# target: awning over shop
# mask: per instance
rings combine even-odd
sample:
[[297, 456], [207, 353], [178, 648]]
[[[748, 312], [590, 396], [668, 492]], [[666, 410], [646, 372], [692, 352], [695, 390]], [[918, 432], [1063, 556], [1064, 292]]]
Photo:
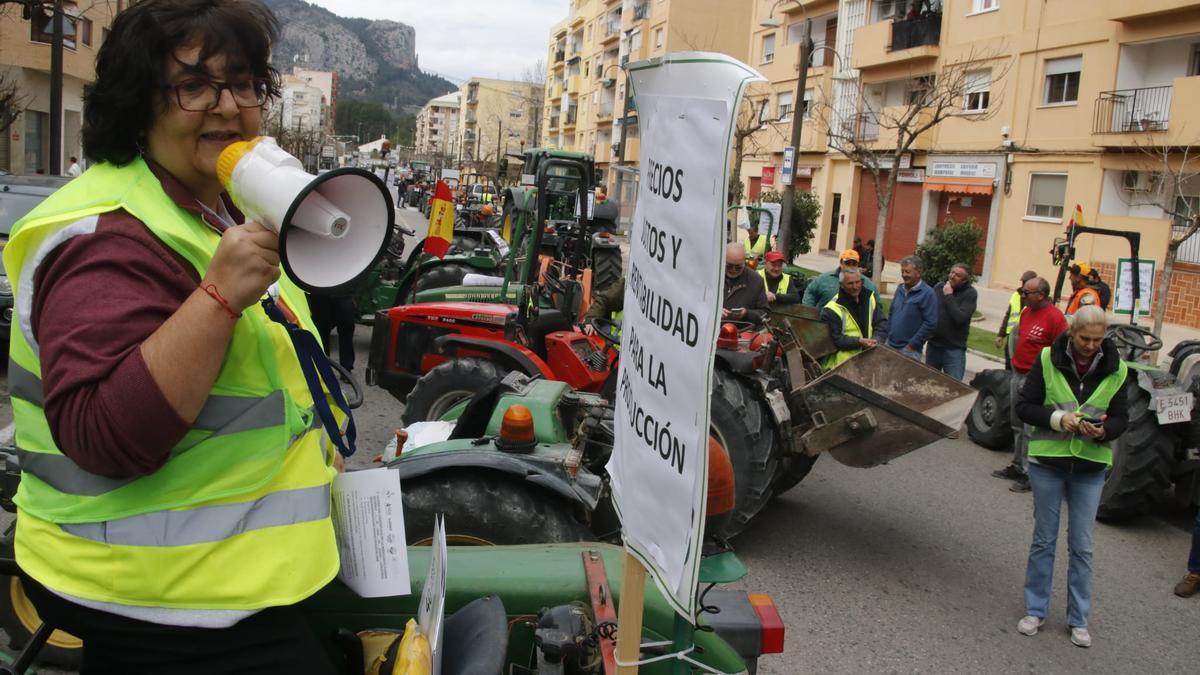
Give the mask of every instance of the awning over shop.
[[993, 191], [993, 179], [977, 177], [927, 177], [923, 185], [923, 191], [947, 192], [961, 194], [970, 194], [991, 195]]

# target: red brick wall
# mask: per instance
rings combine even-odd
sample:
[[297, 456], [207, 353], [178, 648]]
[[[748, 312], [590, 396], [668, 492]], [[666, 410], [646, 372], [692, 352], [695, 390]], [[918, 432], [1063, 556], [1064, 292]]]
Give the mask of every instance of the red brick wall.
[[[1172, 283], [1168, 293], [1164, 322], [1196, 328], [1200, 328], [1200, 266], [1184, 263], [1175, 263]], [[1112, 287], [1114, 292], [1113, 306], [1116, 301], [1115, 295], [1116, 291], [1115, 275], [1116, 267], [1115, 263], [1097, 263], [1093, 265], [1098, 271], [1102, 279]], [[1161, 279], [1162, 275], [1160, 269], [1156, 271], [1155, 288], [1155, 297], [1150, 300], [1150, 309], [1153, 313], [1153, 304], [1162, 288]], [[1064, 294], [1069, 291], [1069, 283]]]

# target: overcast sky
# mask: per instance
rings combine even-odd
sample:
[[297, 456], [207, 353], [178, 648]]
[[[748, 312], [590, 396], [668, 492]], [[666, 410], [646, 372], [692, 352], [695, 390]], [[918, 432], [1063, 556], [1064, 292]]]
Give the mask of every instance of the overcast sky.
[[395, 20], [413, 26], [416, 31], [416, 48], [421, 69], [463, 80], [474, 76], [518, 79], [524, 70], [539, 60], [544, 61], [552, 25], [567, 16], [569, 0], [307, 0], [340, 16]]

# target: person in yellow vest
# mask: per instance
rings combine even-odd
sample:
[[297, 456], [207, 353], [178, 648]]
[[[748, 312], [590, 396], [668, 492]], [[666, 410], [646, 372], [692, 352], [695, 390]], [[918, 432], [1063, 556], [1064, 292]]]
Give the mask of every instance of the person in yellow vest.
[[797, 284], [793, 284], [792, 276], [783, 272], [784, 258], [784, 253], [777, 251], [768, 251], [765, 255], [765, 264], [763, 269], [758, 270], [758, 274], [765, 281], [768, 302], [773, 305], [787, 305], [800, 303], [801, 299], [800, 289]]
[[1061, 504], [1066, 501], [1068, 513], [1067, 625], [1072, 643], [1083, 648], [1092, 645], [1088, 621], [1092, 597], [1093, 530], [1108, 467], [1112, 466], [1114, 442], [1124, 433], [1128, 422], [1128, 404], [1124, 389], [1128, 369], [1111, 339], [1106, 338], [1107, 316], [1095, 306], [1080, 308], [1068, 332], [1042, 350], [1019, 393], [1016, 409], [1018, 417], [1033, 428], [1028, 453], [1028, 473], [1034, 499], [1034, 529], [1027, 565], [1024, 588], [1025, 616], [1017, 623], [1020, 634], [1034, 635], [1047, 618], [1059, 525]]
[[1086, 306], [1101, 306], [1101, 298], [1098, 290], [1092, 288], [1089, 279], [1092, 269], [1086, 262], [1076, 262], [1070, 266], [1068, 270], [1073, 292], [1064, 312], [1069, 321], [1080, 308]]
[[874, 294], [864, 291], [861, 272], [855, 268], [842, 271], [839, 294], [822, 308], [820, 318], [829, 328], [832, 341], [839, 351], [825, 358], [822, 365], [827, 369], [836, 367], [864, 349], [874, 347], [886, 341], [887, 331], [887, 322]]
[[279, 94], [279, 75], [268, 62], [278, 20], [256, 0], [143, 0], [118, 13], [100, 50], [82, 129], [83, 151], [93, 166], [17, 222], [4, 251], [4, 264], [16, 288], [9, 379], [21, 473], [14, 548], [17, 562], [28, 575], [26, 591], [43, 618], [83, 640], [83, 673], [331, 673], [335, 670], [296, 606], [336, 576], [340, 564], [329, 507], [335, 455], [314, 410], [323, 405], [327, 390], [310, 393], [288, 330], [270, 319], [259, 301], [272, 286], [282, 313], [305, 330], [314, 330], [302, 291], [281, 275], [277, 235], [261, 224], [243, 221], [217, 179], [217, 159], [227, 145], [259, 135], [263, 105]]
[[747, 239], [743, 241], [747, 258], [756, 260], [761, 260], [764, 256], [769, 248], [770, 244], [766, 235], [760, 235], [757, 223], [751, 221], [748, 227], [748, 234]]
[[1011, 354], [1016, 345], [1015, 330], [1020, 319], [1021, 311], [1025, 305], [1024, 297], [1020, 291], [1028, 281], [1037, 277], [1037, 271], [1026, 271], [1021, 276], [1021, 282], [1018, 288], [1010, 297], [1008, 305], [999, 326], [995, 342], [996, 348], [1005, 347], [1006, 368], [1011, 367]]

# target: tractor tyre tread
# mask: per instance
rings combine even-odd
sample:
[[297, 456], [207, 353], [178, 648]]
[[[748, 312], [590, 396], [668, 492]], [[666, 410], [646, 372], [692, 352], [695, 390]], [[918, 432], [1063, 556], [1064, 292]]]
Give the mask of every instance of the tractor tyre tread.
[[735, 507], [723, 536], [728, 539], [741, 532], [749, 522], [770, 500], [779, 460], [779, 445], [776, 433], [764, 404], [753, 395], [748, 386], [732, 374], [717, 368], [714, 372], [711, 402], [711, 423], [730, 456], [735, 476]]
[[1177, 439], [1158, 425], [1156, 412], [1150, 407], [1150, 395], [1137, 385], [1137, 377], [1131, 372], [1125, 390], [1129, 398], [1129, 421], [1125, 432], [1118, 440], [1114, 449], [1114, 461], [1105, 482], [1098, 511], [1098, 518], [1113, 521], [1144, 514], [1160, 501], [1165, 491], [1171, 484], [1171, 471], [1174, 461]]
[[433, 267], [428, 270], [423, 270], [416, 278], [414, 285], [416, 292], [432, 289], [461, 285], [466, 275], [475, 272], [474, 268], [467, 265], [455, 263], [448, 263]]
[[[969, 437], [977, 444], [988, 449], [1000, 451], [1010, 450], [1014, 441], [1014, 436], [1011, 425], [1011, 413], [1012, 405], [1010, 387], [1011, 372], [1001, 369], [988, 369], [979, 372], [971, 381], [970, 386], [981, 392], [966, 419], [966, 425]], [[991, 406], [991, 412], [986, 412], [987, 406]], [[989, 423], [989, 413], [992, 417]]]
[[592, 252], [592, 281], [593, 292], [603, 291], [622, 278], [623, 272], [623, 264], [620, 249], [594, 248]]
[[[473, 395], [502, 378], [508, 371], [493, 362], [478, 358], [463, 358], [450, 360], [435, 367], [420, 377], [408, 396], [402, 418], [403, 423], [407, 425], [422, 421], [431, 421], [430, 413], [435, 403], [444, 396], [457, 391], [468, 392]], [[442, 414], [445, 410], [432, 412]]]
[[434, 517], [443, 513], [448, 537], [465, 536], [498, 545], [511, 545], [574, 542], [594, 539], [587, 527], [575, 518], [573, 507], [561, 497], [545, 489], [506, 473], [476, 469], [456, 469], [406, 480], [402, 485], [405, 519], [405, 533], [409, 545], [432, 537]]

